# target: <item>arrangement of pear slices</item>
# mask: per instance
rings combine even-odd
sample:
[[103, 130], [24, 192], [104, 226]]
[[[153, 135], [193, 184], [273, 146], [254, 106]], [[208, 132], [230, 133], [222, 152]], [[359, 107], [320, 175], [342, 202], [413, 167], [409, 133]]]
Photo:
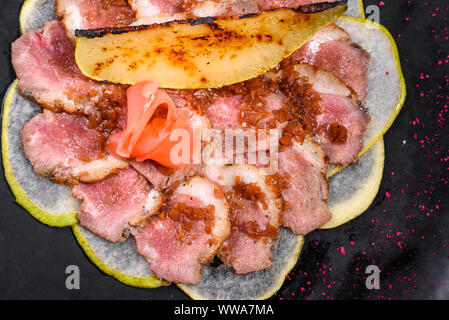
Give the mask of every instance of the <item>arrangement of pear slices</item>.
[[2, 132], [2, 156], [5, 176], [16, 199], [16, 202], [23, 207], [38, 220], [48, 225], [60, 227], [69, 226], [77, 223], [77, 215], [80, 205], [78, 201], [71, 196], [71, 187], [54, 183], [47, 179], [39, 178], [35, 173], [24, 153], [20, 135], [20, 131], [23, 127], [33, 116], [41, 111], [41, 107], [25, 98], [18, 93], [17, 80], [12, 83], [7, 91], [3, 101]]
[[[392, 37], [383, 26], [365, 20], [362, 0], [348, 0], [349, 6], [345, 14], [353, 17], [340, 17], [336, 23], [351, 35], [352, 39], [370, 53], [371, 59], [368, 74], [368, 97], [364, 103], [372, 119], [364, 139], [364, 148], [357, 163], [344, 167], [332, 167], [328, 173], [330, 188], [330, 195], [328, 205], [333, 215], [332, 219], [321, 228], [326, 229], [337, 227], [359, 216], [370, 206], [378, 191], [382, 178], [384, 159], [383, 135], [391, 125], [402, 107], [405, 97], [405, 86], [396, 46]], [[169, 284], [157, 279], [152, 273], [146, 260], [138, 255], [132, 237], [122, 244], [116, 244], [103, 240], [77, 224], [76, 216], [79, 209], [79, 202], [71, 196], [70, 188], [37, 177], [24, 154], [20, 138], [20, 131], [25, 123], [42, 110], [39, 106], [22, 97], [17, 90], [17, 80], [9, 88], [3, 100], [2, 139], [2, 151], [5, 176], [18, 203], [38, 220], [47, 225], [60, 227], [71, 226], [78, 242], [91, 260], [105, 273], [128, 285], [139, 287], [152, 288]], [[205, 265], [201, 283], [195, 286], [189, 285], [178, 285], [184, 292], [194, 299], [266, 299], [273, 295], [283, 284], [285, 277], [296, 264], [304, 240], [304, 236], [296, 236], [286, 229], [281, 229], [274, 253], [273, 266], [266, 270], [246, 275], [237, 275], [229, 268], [222, 266], [215, 268]], [[44, 22], [55, 19], [55, 0], [25, 0], [20, 16], [20, 29], [22, 33], [42, 27]]]

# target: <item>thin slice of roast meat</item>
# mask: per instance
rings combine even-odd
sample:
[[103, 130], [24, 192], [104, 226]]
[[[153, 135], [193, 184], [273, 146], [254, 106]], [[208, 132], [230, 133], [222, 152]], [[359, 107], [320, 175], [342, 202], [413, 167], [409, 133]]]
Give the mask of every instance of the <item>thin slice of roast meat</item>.
[[65, 111], [69, 113], [82, 113], [90, 115], [95, 119], [105, 114], [115, 119], [115, 114], [120, 112], [126, 104], [126, 92], [122, 86], [99, 83], [84, 76], [75, 62], [74, 51], [68, 40], [65, 32], [60, 22], [54, 21], [45, 23], [44, 29], [29, 31], [12, 43], [12, 63], [19, 80], [18, 87], [20, 93], [36, 102], [45, 108], [55, 111]]
[[328, 184], [325, 176], [327, 169], [324, 152], [318, 144], [314, 143], [309, 140], [305, 140], [303, 144], [294, 142], [292, 146], [279, 153], [279, 170], [276, 174], [272, 176], [273, 185], [277, 186], [281, 193], [284, 200], [284, 210], [282, 214], [282, 225], [289, 228], [295, 233], [299, 235], [305, 235], [318, 228], [325, 223], [331, 218], [331, 214], [328, 209], [326, 203], [328, 196]]
[[[248, 127], [266, 129], [276, 127], [276, 120], [272, 113], [281, 109], [284, 103], [285, 96], [280, 92], [274, 88], [263, 87], [262, 77], [260, 77], [234, 86], [236, 89], [239, 85], [242, 86], [233, 93], [217, 90], [215, 99], [207, 109], [206, 114], [210, 120], [213, 129], [223, 130], [228, 129], [244, 129]], [[259, 89], [265, 90], [264, 94], [257, 99], [253, 96], [260, 94]], [[238, 94], [240, 89], [246, 93]], [[252, 88], [251, 84], [255, 85]], [[251, 107], [246, 105], [251, 104]]]
[[78, 218], [80, 224], [99, 236], [107, 240], [114, 242], [119, 242], [125, 240], [129, 234], [131, 226], [139, 226], [146, 223], [147, 219], [158, 211], [162, 204], [162, 198], [158, 192], [152, 188], [148, 181], [131, 168], [127, 168], [97, 183], [87, 184], [80, 184], [74, 187], [72, 191], [73, 196], [83, 201]]
[[369, 115], [362, 109], [360, 105], [351, 100], [339, 95], [326, 94], [322, 94], [320, 103], [323, 113], [317, 117], [318, 126], [317, 133], [314, 137], [314, 141], [318, 142], [322, 146], [329, 158], [329, 162], [333, 164], [344, 165], [356, 162], [359, 154], [363, 147], [363, 136], [370, 121]]
[[128, 163], [133, 167], [143, 176], [158, 190], [165, 190], [171, 187], [176, 184], [184, 181], [188, 178], [197, 175], [201, 169], [201, 165], [189, 165], [181, 169], [176, 170], [172, 169], [166, 168], [151, 160], [147, 160], [142, 162], [139, 162], [135, 160], [132, 160]]
[[[287, 59], [276, 68], [262, 76], [237, 84], [220, 88], [192, 90], [168, 90], [174, 101], [206, 115], [210, 120], [214, 133], [212, 156], [215, 159], [223, 159], [223, 163], [243, 163], [234, 161], [234, 155], [270, 150], [269, 132], [265, 131], [265, 135], [261, 136], [254, 130], [263, 130], [282, 129], [281, 145], [289, 146], [291, 139], [304, 140], [306, 136], [316, 136], [315, 141], [321, 143], [332, 164], [345, 164], [356, 161], [363, 146], [363, 137], [370, 119], [362, 107], [355, 92], [347, 86], [345, 82], [332, 73], [318, 67], [302, 63], [298, 63], [293, 59]], [[233, 151], [229, 154], [229, 148]]]
[[134, 14], [126, 0], [56, 0], [57, 15], [62, 22], [70, 39], [74, 42], [75, 30], [78, 29], [92, 29], [108, 27], [117, 27], [131, 24], [134, 20]]
[[220, 249], [218, 257], [227, 265], [232, 267], [237, 274], [245, 274], [266, 269], [272, 265], [272, 256], [273, 246], [276, 241], [281, 221], [281, 212], [283, 205], [282, 199], [274, 187], [268, 184], [262, 169], [249, 165], [233, 165], [224, 167], [215, 167], [211, 166], [204, 169], [205, 174], [214, 181], [221, 184], [229, 204], [230, 210], [231, 233]]
[[129, 3], [136, 16], [136, 20], [133, 24], [148, 24], [161, 23], [194, 17], [198, 18], [205, 17], [214, 17], [233, 16], [255, 14], [263, 10], [269, 10], [281, 8], [301, 8], [304, 12], [311, 13], [324, 10], [332, 6], [332, 2], [339, 2], [336, 0], [329, 0], [327, 1], [321, 0], [253, 0], [158, 0], [129, 0]]
[[230, 233], [230, 224], [228, 220], [228, 205], [224, 195], [219, 186], [206, 179], [197, 176], [179, 185], [165, 202], [163, 207], [158, 215], [150, 218], [148, 224], [134, 234], [136, 241], [138, 253], [145, 257], [151, 265], [151, 269], [158, 278], [177, 283], [196, 284], [200, 282], [202, 264], [209, 263]]
[[283, 126], [286, 120], [280, 115], [289, 107], [285, 102], [286, 98], [278, 87], [278, 83], [264, 75], [254, 79], [233, 85], [219, 88], [191, 90], [171, 90], [167, 91], [176, 103], [205, 115], [210, 121], [211, 127], [213, 132], [211, 136], [212, 142], [207, 154], [214, 159], [222, 159], [227, 163], [232, 163], [234, 155], [256, 152], [260, 150], [268, 150], [270, 146], [270, 137], [276, 133], [268, 130], [276, 130]]
[[127, 163], [108, 154], [103, 154], [99, 146], [97, 130], [89, 129], [89, 121], [86, 116], [74, 114], [60, 113], [54, 113], [46, 109], [44, 113], [34, 116], [24, 127], [21, 132], [22, 141], [25, 153], [38, 176], [52, 178], [59, 182], [77, 183], [77, 181], [86, 182], [98, 181], [119, 170], [128, 167]]
[[333, 73], [344, 81], [356, 94], [359, 100], [362, 101], [366, 98], [368, 85], [366, 76], [368, 71], [370, 55], [358, 45], [352, 42], [351, 37], [342, 29], [333, 24], [322, 29], [316, 33], [308, 43], [292, 54], [291, 58], [298, 63], [306, 63], [323, 69]]
[[135, 15], [135, 25], [149, 24], [162, 23], [174, 20], [181, 20], [187, 17], [185, 10], [183, 9], [185, 0], [128, 0], [128, 2], [133, 11]]
[[259, 9], [257, 2], [253, 0], [206, 0], [202, 1], [190, 0], [129, 0], [130, 5], [135, 14], [136, 18], [135, 25], [146, 24], [162, 23], [174, 20], [180, 20], [192, 17], [197, 18], [208, 17], [231, 16], [258, 13]]
[[348, 163], [356, 162], [359, 154], [363, 147], [363, 140], [364, 134], [370, 121], [370, 117], [363, 108], [361, 104], [345, 83], [333, 74], [322, 69], [305, 64], [299, 64], [294, 67], [298, 77], [299, 81], [312, 84], [312, 89], [319, 93], [320, 99], [319, 104], [322, 113], [316, 116], [317, 125], [313, 139], [322, 146], [328, 158], [330, 163], [335, 164], [344, 165]]
[[318, 5], [315, 7], [311, 6], [310, 11], [318, 11], [327, 8], [329, 4], [331, 4], [334, 2], [342, 2], [338, 0], [255, 0], [258, 4], [260, 9], [264, 10], [268, 10], [280, 8], [296, 8], [300, 6], [309, 5]]

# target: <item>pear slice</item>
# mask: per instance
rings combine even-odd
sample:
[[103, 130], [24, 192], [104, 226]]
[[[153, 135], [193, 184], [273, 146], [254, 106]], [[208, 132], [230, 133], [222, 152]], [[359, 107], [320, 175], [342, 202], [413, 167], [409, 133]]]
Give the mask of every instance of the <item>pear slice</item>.
[[42, 110], [39, 106], [23, 97], [17, 92], [17, 80], [9, 88], [5, 96], [3, 103], [2, 128], [2, 156], [5, 176], [16, 199], [16, 202], [23, 207], [38, 220], [45, 224], [52, 226], [69, 226], [77, 223], [77, 213], [79, 210], [79, 201], [72, 197], [70, 187], [54, 183], [47, 179], [38, 177], [35, 173], [24, 153], [20, 135], [20, 131], [23, 127], [31, 118]]
[[279, 290], [285, 280], [286, 276], [296, 264], [304, 241], [304, 237], [295, 235], [287, 229], [281, 228], [279, 231], [279, 237], [274, 247], [273, 256], [273, 265], [268, 269], [244, 275], [237, 275], [230, 267], [226, 267], [222, 265], [217, 268], [210, 266], [203, 266], [202, 279], [199, 285], [178, 285], [181, 289], [192, 298], [198, 300], [260, 300], [267, 299]]
[[20, 27], [20, 31], [22, 34], [28, 31], [42, 28], [44, 26], [44, 22], [56, 19], [56, 5], [55, 0], [25, 0], [22, 6], [20, 13], [19, 21]]
[[330, 192], [328, 203], [328, 207], [332, 214], [332, 219], [320, 228], [327, 229], [337, 227], [357, 217], [367, 210], [373, 201], [377, 194], [383, 177], [384, 161], [385, 155], [383, 137], [376, 144], [365, 153], [361, 157], [357, 163], [352, 164], [329, 178]]
[[345, 11], [345, 16], [346, 16], [365, 19], [365, 14], [363, 0], [348, 0], [348, 8], [346, 12]]
[[146, 288], [155, 288], [164, 285], [168, 285], [169, 283], [157, 279], [151, 271], [148, 263], [142, 256], [138, 255], [135, 240], [131, 237], [122, 243], [113, 243], [95, 235], [85, 228], [79, 225], [74, 225], [72, 229], [77, 241], [91, 261], [106, 274], [115, 278], [125, 284], [132, 286]]
[[[405, 100], [406, 94], [406, 88], [396, 44], [393, 38], [386, 28], [379, 24], [362, 19], [349, 17], [342, 17], [335, 23], [349, 33], [353, 41], [359, 45], [368, 52], [371, 56], [367, 77], [368, 81], [368, 94], [363, 104], [371, 118], [371, 120], [364, 135], [363, 144], [364, 146], [359, 155], [360, 156], [369, 150], [387, 131], [391, 126], [401, 110]], [[342, 169], [342, 166], [330, 166], [327, 175], [329, 177]]]

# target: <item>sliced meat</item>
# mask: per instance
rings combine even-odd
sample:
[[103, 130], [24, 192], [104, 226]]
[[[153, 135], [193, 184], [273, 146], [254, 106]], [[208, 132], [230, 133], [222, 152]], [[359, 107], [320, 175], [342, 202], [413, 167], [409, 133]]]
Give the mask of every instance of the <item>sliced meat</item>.
[[132, 166], [142, 175], [158, 190], [165, 190], [169, 188], [178, 183], [185, 181], [187, 178], [192, 177], [199, 173], [201, 169], [201, 165], [190, 165], [178, 170], [169, 169], [162, 166], [151, 160], [140, 162], [134, 160], [129, 162], [131, 166]]
[[149, 16], [153, 16], [157, 15], [161, 13], [167, 13], [173, 15], [180, 12], [184, 11], [184, 6], [185, 0], [128, 0], [129, 4], [134, 11], [141, 17]]
[[78, 218], [80, 224], [99, 236], [107, 240], [114, 242], [119, 242], [125, 240], [129, 234], [130, 227], [144, 224], [147, 219], [158, 211], [162, 204], [162, 198], [158, 192], [154, 190], [148, 182], [132, 168], [128, 168], [120, 171], [114, 175], [97, 183], [89, 184], [80, 184], [74, 187], [72, 191], [73, 196], [83, 201]]
[[317, 133], [314, 137], [314, 141], [318, 142], [323, 148], [326, 154], [329, 158], [329, 162], [333, 164], [345, 165], [349, 163], [355, 163], [358, 159], [358, 155], [363, 147], [363, 136], [370, 121], [369, 115], [360, 108], [362, 107], [350, 99], [338, 95], [326, 94], [322, 94], [320, 104], [323, 113], [317, 117], [318, 126]]
[[136, 19], [134, 25], [162, 23], [169, 21], [176, 20], [181, 20], [187, 17], [185, 13], [183, 8], [184, 4], [184, 0], [128, 0], [129, 4], [133, 11]]
[[62, 22], [66, 30], [68, 36], [73, 42], [75, 39], [75, 29], [91, 29], [122, 26], [131, 24], [134, 20], [134, 14], [126, 0], [56, 0], [57, 15]]
[[312, 84], [313, 89], [321, 94], [319, 104], [322, 112], [317, 117], [317, 126], [313, 139], [321, 145], [329, 159], [329, 163], [343, 165], [349, 163], [356, 162], [359, 154], [363, 147], [363, 137], [368, 125], [370, 121], [370, 117], [363, 109], [361, 104], [347, 87], [343, 81], [338, 78], [333, 74], [322, 69], [305, 64], [297, 64], [294, 69], [298, 72], [299, 81], [304, 81]]
[[136, 16], [136, 20], [133, 24], [146, 24], [163, 23], [168, 21], [185, 19], [189, 17], [211, 17], [234, 16], [258, 13], [262, 10], [268, 10], [282, 8], [296, 8], [307, 5], [307, 7], [302, 8], [304, 12], [312, 13], [323, 10], [329, 7], [329, 3], [338, 2], [335, 0], [331, 1], [315, 0], [240, 0], [159, 0], [130, 0], [129, 3]]
[[259, 10], [256, 1], [250, 0], [219, 0], [206, 0], [202, 1], [190, 0], [130, 0], [129, 3], [136, 16], [135, 25], [146, 24], [162, 23], [174, 20], [181, 20], [190, 17], [209, 17], [228, 16], [255, 13]]
[[259, 9], [257, 2], [253, 0], [210, 0], [198, 1], [193, 0], [184, 2], [186, 2], [185, 8], [186, 6], [192, 14], [197, 17], [206, 17], [231, 16], [242, 15], [256, 13], [260, 10]]
[[242, 97], [238, 95], [228, 97], [218, 97], [214, 102], [214, 103], [207, 108], [206, 115], [211, 122], [212, 128], [219, 130], [232, 129], [237, 129], [242, 128], [241, 124], [239, 121], [240, 108], [242, 104]]
[[223, 163], [234, 163], [232, 158], [236, 156], [270, 149], [270, 135], [276, 134], [268, 130], [277, 129], [282, 125], [274, 114], [282, 108], [286, 108], [284, 103], [286, 98], [276, 87], [276, 82], [271, 86], [271, 80], [264, 81], [261, 77], [252, 80], [230, 86], [213, 89], [185, 90], [170, 90], [169, 93], [178, 104], [184, 105], [194, 110], [198, 110], [207, 117], [213, 130], [211, 135], [213, 140], [207, 153], [213, 160]]
[[220, 249], [218, 256], [225, 264], [232, 267], [237, 274], [245, 274], [266, 269], [272, 265], [272, 256], [273, 246], [277, 238], [279, 228], [281, 221], [282, 199], [272, 186], [266, 183], [266, 177], [261, 169], [248, 165], [234, 165], [225, 167], [206, 167], [204, 171], [207, 177], [223, 186], [230, 208], [231, 233]]
[[358, 101], [357, 98], [350, 89], [346, 85], [343, 81], [332, 73], [318, 67], [313, 66], [306, 64], [296, 64], [294, 67], [295, 72], [297, 72], [296, 78], [301, 81], [312, 84], [312, 88], [319, 93], [326, 94], [331, 94], [343, 96], [353, 99], [354, 101]]
[[157, 216], [150, 218], [149, 223], [135, 234], [138, 253], [145, 257], [151, 265], [152, 270], [158, 278], [177, 283], [198, 284], [201, 279], [201, 266], [210, 262], [230, 232], [230, 225], [228, 219], [228, 205], [223, 193], [218, 186], [207, 179], [195, 177], [187, 182], [180, 185], [165, 203], [164, 207]]
[[302, 144], [296, 143], [279, 154], [279, 172], [275, 175], [283, 183], [279, 183], [284, 203], [284, 210], [282, 214], [282, 225], [289, 228], [295, 233], [301, 235], [305, 235], [318, 228], [325, 223], [331, 218], [331, 214], [328, 209], [326, 203], [328, 196], [328, 184], [325, 176], [327, 169], [324, 152], [319, 145], [308, 140]]
[[293, 54], [292, 57], [297, 63], [307, 63], [333, 73], [340, 78], [356, 93], [359, 100], [362, 101], [366, 98], [368, 85], [366, 76], [368, 71], [370, 55], [358, 45], [352, 42], [351, 37], [342, 29], [334, 25], [331, 25], [322, 29], [313, 36], [311, 40]]
[[[260, 9], [267, 10], [281, 8], [296, 8], [300, 6], [307, 5], [325, 4], [326, 3], [339, 2], [339, 0], [256, 0], [260, 8]], [[319, 10], [319, 6], [318, 6], [316, 10]]]
[[[267, 128], [274, 127], [274, 125], [268, 122], [274, 122], [273, 111], [281, 109], [284, 103], [285, 96], [280, 92], [273, 89], [271, 91], [265, 94], [267, 95], [260, 100], [262, 101], [254, 101], [254, 104], [259, 104], [256, 106], [252, 106], [253, 108], [246, 107], [245, 104], [249, 104], [248, 98], [238, 94], [230, 95], [218, 92], [215, 101], [207, 108], [206, 115], [210, 120], [212, 125], [212, 128], [220, 130], [231, 129], [245, 129], [246, 127]], [[250, 88], [246, 88], [248, 95], [251, 95]], [[249, 123], [245, 122], [247, 119]]]
[[18, 87], [20, 93], [33, 100], [42, 106], [53, 111], [65, 111], [71, 113], [84, 113], [96, 117], [99, 112], [110, 110], [118, 112], [126, 105], [126, 92], [122, 86], [103, 84], [92, 80], [84, 76], [79, 69], [75, 61], [74, 50], [70, 44], [61, 23], [56, 21], [46, 22], [43, 30], [31, 30], [12, 43], [12, 63], [19, 80]]
[[302, 48], [312, 55], [318, 51], [318, 46], [326, 42], [333, 41], [352, 41], [351, 37], [346, 31], [334, 24], [330, 24], [316, 32], [307, 44]]
[[103, 156], [99, 151], [98, 140], [98, 135], [96, 131], [88, 128], [89, 120], [85, 116], [73, 114], [57, 113], [45, 110], [43, 114], [38, 114], [26, 124], [21, 132], [22, 141], [25, 153], [38, 176], [49, 177], [61, 182], [77, 183], [77, 181], [86, 182], [98, 181], [119, 170], [128, 167], [127, 163], [110, 155]]
[[[182, 90], [169, 91], [175, 100], [195, 110], [201, 110], [210, 119], [214, 134], [212, 158], [227, 164], [236, 163], [234, 155], [249, 154], [270, 149], [270, 144], [266, 136], [259, 136], [254, 129], [282, 129], [281, 145], [289, 145], [291, 140], [295, 138], [300, 142], [307, 136], [317, 136], [313, 139], [322, 145], [332, 164], [345, 164], [356, 161], [363, 146], [363, 137], [370, 119], [362, 107], [355, 92], [347, 86], [345, 82], [332, 73], [318, 67], [303, 63], [298, 63], [293, 59], [288, 59], [272, 71], [260, 77], [234, 85], [216, 89]], [[319, 39], [327, 39], [333, 36], [343, 38], [346, 34], [338, 27], [335, 32], [322, 33]], [[233, 152], [226, 153], [230, 148]]]

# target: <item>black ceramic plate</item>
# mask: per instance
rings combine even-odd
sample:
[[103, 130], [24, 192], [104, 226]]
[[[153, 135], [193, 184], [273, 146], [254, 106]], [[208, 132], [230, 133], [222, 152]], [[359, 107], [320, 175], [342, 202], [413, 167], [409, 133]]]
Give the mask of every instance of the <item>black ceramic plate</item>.
[[[364, 6], [377, 5], [380, 9], [380, 23], [387, 27], [396, 40], [407, 85], [407, 99], [403, 110], [384, 138], [386, 151], [384, 178], [378, 195], [368, 211], [360, 217], [337, 229], [316, 231], [308, 235], [299, 261], [280, 290], [272, 299], [449, 299], [449, 293], [449, 106], [449, 5], [448, 1], [388, 0], [382, 1], [366, 0]], [[102, 274], [88, 259], [79, 248], [70, 228], [51, 228], [39, 223], [16, 204], [2, 173], [0, 188], [0, 299], [189, 299], [176, 286], [153, 289], [140, 289], [127, 286], [108, 276]], [[10, 43], [19, 36], [18, 15], [22, 1], [3, 0], [0, 15], [1, 27], [0, 82], [1, 97], [15, 77], [10, 61]], [[81, 290], [66, 290], [67, 265], [78, 265], [81, 273]], [[366, 277], [365, 270], [368, 265], [377, 265], [381, 271], [379, 290], [368, 290], [365, 284]]]

